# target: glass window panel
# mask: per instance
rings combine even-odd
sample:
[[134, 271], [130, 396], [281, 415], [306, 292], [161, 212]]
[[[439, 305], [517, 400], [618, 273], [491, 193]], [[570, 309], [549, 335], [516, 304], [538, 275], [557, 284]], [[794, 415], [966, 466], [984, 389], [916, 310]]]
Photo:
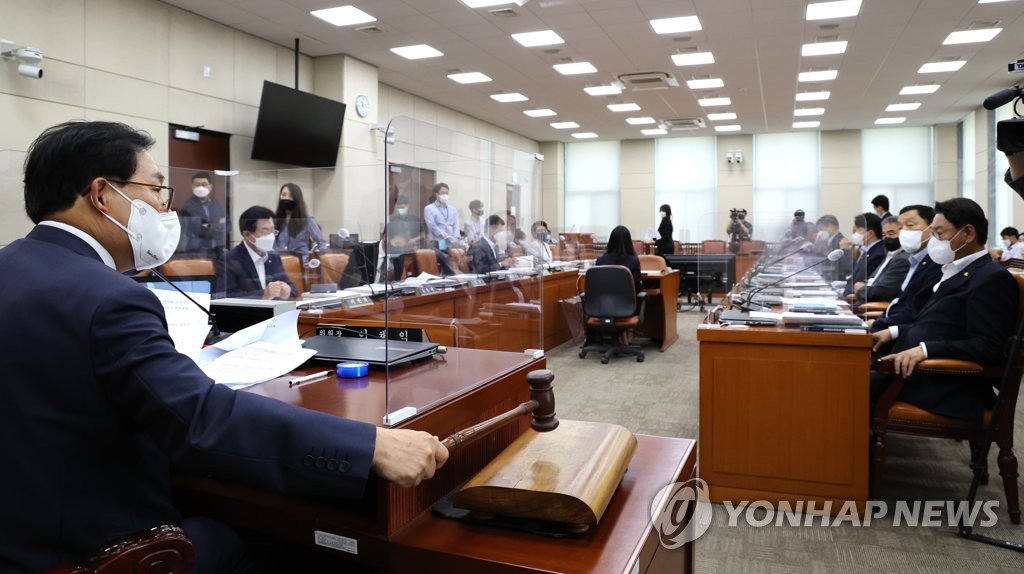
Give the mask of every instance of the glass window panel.
[[820, 136], [818, 132], [796, 132], [798, 133], [758, 134], [754, 136], [754, 207], [750, 216], [754, 226], [754, 238], [771, 241], [780, 239], [790, 227], [795, 209], [803, 209], [807, 214], [807, 220], [813, 221], [818, 213], [820, 186]]
[[589, 232], [604, 236], [620, 222], [619, 200], [620, 186], [619, 163], [620, 147], [619, 142], [566, 143], [565, 162], [565, 231]]
[[[714, 137], [658, 139], [655, 143], [655, 207], [668, 203], [673, 209], [674, 238], [681, 242], [698, 242], [705, 239], [718, 237], [716, 226], [718, 218], [706, 216], [714, 213], [716, 206], [716, 167], [715, 154], [716, 146]], [[659, 222], [654, 220], [652, 226], [656, 228]]]
[[865, 212], [870, 208], [872, 198], [879, 194], [885, 194], [890, 202], [890, 212], [897, 213], [901, 206], [916, 204], [934, 204], [933, 153], [932, 127], [913, 127], [908, 128], [892, 128], [863, 130], [861, 139], [862, 155], [862, 205]]

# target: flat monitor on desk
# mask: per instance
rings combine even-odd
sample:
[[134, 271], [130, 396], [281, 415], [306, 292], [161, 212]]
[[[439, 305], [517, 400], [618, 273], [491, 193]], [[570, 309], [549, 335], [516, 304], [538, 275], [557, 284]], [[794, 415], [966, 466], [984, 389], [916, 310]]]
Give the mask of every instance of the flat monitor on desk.
[[727, 293], [736, 282], [735, 259], [735, 254], [706, 254], [684, 255], [670, 254], [663, 256], [669, 267], [680, 271], [681, 279], [681, 284], [686, 291], [695, 293], [704, 292]]

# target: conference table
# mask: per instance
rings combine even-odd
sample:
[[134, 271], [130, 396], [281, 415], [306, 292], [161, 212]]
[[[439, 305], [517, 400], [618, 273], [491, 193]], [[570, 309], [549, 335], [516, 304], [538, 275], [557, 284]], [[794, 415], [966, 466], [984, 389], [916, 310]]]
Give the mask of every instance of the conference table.
[[[451, 347], [520, 352], [530, 349], [550, 350], [570, 340], [572, 331], [560, 302], [577, 297], [580, 271], [573, 269], [537, 275], [511, 275], [507, 278], [412, 294], [376, 298], [360, 306], [305, 310], [299, 314], [298, 328], [301, 338], [314, 333], [318, 326], [341, 325], [352, 327], [384, 326], [424, 330], [430, 341]], [[678, 270], [665, 272], [645, 273], [642, 280], [652, 294], [648, 303], [645, 323], [641, 327], [641, 335], [658, 342], [662, 352], [677, 340], [676, 311], [679, 277]]]
[[[177, 506], [186, 514], [201, 514], [264, 536], [294, 549], [296, 571], [313, 564], [352, 565], [380, 572], [408, 572], [450, 563], [456, 572], [638, 572], [663, 573], [692, 572], [693, 545], [666, 549], [650, 520], [651, 505], [662, 486], [694, 477], [697, 464], [694, 440], [639, 436], [636, 453], [601, 522], [582, 534], [560, 539], [456, 522], [431, 515], [430, 507], [469, 479], [529, 427], [530, 417], [523, 415], [478, 441], [458, 447], [434, 478], [408, 490], [372, 477], [361, 500], [290, 495], [210, 477], [175, 475], [172, 483]], [[452, 347], [446, 354], [393, 370], [387, 378], [383, 371], [371, 370], [369, 377], [349, 380], [332, 377], [291, 387], [287, 379], [318, 370], [316, 364], [245, 390], [288, 403], [381, 426], [383, 414], [408, 405], [417, 405], [417, 414], [394, 425], [443, 437], [510, 410], [530, 398], [525, 374], [545, 366], [545, 360], [518, 353]], [[554, 382], [557, 406], [557, 373]]]
[[869, 456], [869, 374], [872, 337], [865, 333], [806, 332], [782, 326], [764, 327], [718, 325], [714, 310], [697, 329], [700, 363], [700, 465], [702, 478], [709, 483], [711, 501], [736, 503], [764, 500], [776, 505], [784, 501], [793, 507], [813, 503], [818, 510], [830, 504], [826, 512], [836, 515], [848, 500], [862, 510], [868, 498]]

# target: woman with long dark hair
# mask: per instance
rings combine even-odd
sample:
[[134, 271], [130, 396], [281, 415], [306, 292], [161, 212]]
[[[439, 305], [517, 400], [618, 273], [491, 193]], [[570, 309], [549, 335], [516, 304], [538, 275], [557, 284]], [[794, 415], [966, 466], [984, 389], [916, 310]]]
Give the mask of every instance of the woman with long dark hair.
[[636, 290], [638, 294], [642, 288], [641, 271], [640, 263], [634, 249], [630, 231], [625, 227], [620, 225], [614, 228], [609, 237], [606, 253], [600, 256], [596, 261], [596, 265], [619, 265], [627, 267], [632, 273]]
[[316, 250], [326, 249], [327, 243], [324, 239], [320, 227], [313, 216], [307, 210], [303, 197], [303, 192], [297, 184], [289, 182], [281, 186], [279, 193], [279, 200], [275, 216], [278, 233], [274, 247], [277, 252], [290, 252], [299, 256], [304, 265], [307, 261], [312, 244]]
[[661, 220], [658, 229], [659, 238], [655, 243], [656, 254], [661, 256], [674, 253], [673, 227], [672, 220], [672, 211], [670, 205], [664, 204], [659, 208]]

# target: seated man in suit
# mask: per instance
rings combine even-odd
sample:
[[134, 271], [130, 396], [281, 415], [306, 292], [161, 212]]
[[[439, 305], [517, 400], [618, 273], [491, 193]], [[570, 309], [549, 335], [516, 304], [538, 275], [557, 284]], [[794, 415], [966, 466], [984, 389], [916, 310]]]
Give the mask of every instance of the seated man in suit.
[[241, 243], [226, 253], [220, 262], [217, 274], [218, 281], [223, 281], [223, 291], [227, 297], [259, 297], [265, 299], [288, 299], [298, 297], [298, 291], [285, 271], [280, 255], [272, 251], [277, 233], [275, 227], [275, 213], [267, 207], [254, 206], [245, 210], [240, 216], [239, 227], [243, 239]]
[[[827, 214], [820, 217], [816, 222], [817, 234], [814, 241], [814, 252], [823, 256], [839, 248], [841, 243], [845, 240], [845, 236], [841, 233], [838, 220], [834, 215]], [[836, 262], [825, 262], [820, 268], [821, 276], [829, 281], [845, 281], [849, 274], [852, 263], [849, 251], [845, 251], [842, 259]]]
[[503, 263], [507, 258], [506, 253], [507, 243], [505, 239], [505, 222], [499, 215], [490, 215], [487, 220], [487, 228], [482, 238], [472, 245], [469, 251], [471, 273], [482, 274], [502, 269], [507, 269], [508, 265]]
[[[285, 402], [216, 384], [190, 358], [175, 351], [162, 305], [151, 291], [123, 274], [126, 270], [158, 267], [173, 254], [180, 237], [177, 215], [169, 210], [174, 193], [148, 149], [155, 143], [147, 134], [118, 123], [73, 121], [47, 129], [29, 148], [24, 170], [25, 213], [36, 225], [27, 235], [0, 250], [0, 316], [18, 327], [2, 333], [0, 402], [6, 415], [0, 418], [0, 449], [11, 463], [0, 476], [0, 489], [5, 495], [0, 526], [0, 571], [37, 572], [76, 562], [120, 536], [167, 524], [181, 524], [196, 550], [194, 574], [258, 571], [249, 547], [231, 527], [201, 516], [182, 517], [171, 492], [171, 470], [202, 477], [214, 476], [272, 491], [360, 499], [375, 475], [406, 487], [431, 477], [447, 458], [447, 449], [426, 432], [383, 428], [294, 406]], [[325, 467], [308, 461], [312, 454], [338, 462]], [[70, 280], [53, 281], [55, 269]]]
[[[942, 276], [934, 288], [935, 293], [910, 321], [873, 334], [878, 346], [894, 339], [891, 353], [879, 360], [892, 361], [896, 375], [910, 377], [900, 395], [900, 399], [936, 414], [980, 423], [983, 412], [993, 397], [991, 388], [965, 377], [913, 376], [915, 365], [927, 358], [951, 358], [972, 361], [984, 365], [998, 364], [1004, 360], [1006, 346], [1018, 314], [1019, 296], [1016, 282], [1005, 269], [989, 257], [986, 247], [988, 222], [980, 206], [968, 198], [956, 198], [936, 204], [928, 251], [935, 263], [942, 266]], [[871, 393], [873, 401], [882, 394], [889, 381], [888, 375], [872, 372]]]
[[878, 267], [873, 275], [868, 278], [866, 282], [858, 282], [854, 284], [854, 293], [847, 295], [847, 299], [852, 302], [862, 303], [866, 301], [890, 301], [897, 296], [909, 269], [908, 254], [902, 249], [899, 238], [900, 226], [899, 219], [893, 215], [882, 221], [882, 242], [887, 253], [886, 257]]
[[902, 249], [910, 254], [908, 260], [909, 268], [902, 282], [900, 292], [887, 308], [883, 316], [871, 322], [871, 331], [878, 331], [897, 324], [910, 322], [918, 309], [922, 308], [932, 295], [934, 285], [940, 280], [942, 272], [940, 265], [936, 265], [928, 255], [927, 246], [931, 237], [930, 226], [936, 213], [932, 207], [924, 205], [911, 205], [903, 208], [898, 217], [901, 226], [900, 241]]
[[866, 212], [855, 216], [852, 235], [849, 239], [840, 242], [840, 248], [850, 251], [853, 261], [850, 275], [846, 282], [844, 294], [848, 295], [854, 292], [854, 285], [858, 282], [865, 282], [879, 267], [886, 256], [886, 251], [884, 245], [881, 241], [881, 219], [874, 213]]

